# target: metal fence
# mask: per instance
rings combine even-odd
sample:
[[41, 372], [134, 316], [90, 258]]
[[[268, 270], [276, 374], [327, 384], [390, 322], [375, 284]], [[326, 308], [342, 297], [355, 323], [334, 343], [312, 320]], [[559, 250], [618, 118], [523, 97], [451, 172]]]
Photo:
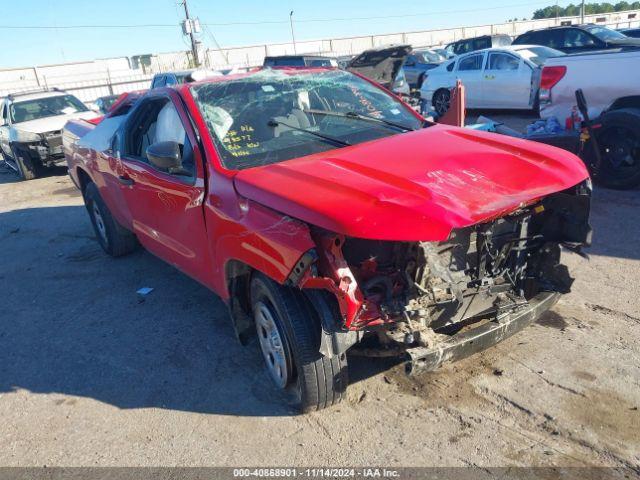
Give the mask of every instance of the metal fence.
[[[189, 68], [194, 63], [190, 51], [179, 51], [145, 56], [128, 58], [124, 57], [68, 64], [0, 70], [0, 97], [9, 93], [56, 86], [72, 93], [85, 102], [90, 102], [101, 96], [148, 88], [155, 73]], [[353, 55], [372, 47], [390, 44], [410, 44], [416, 48], [442, 45], [458, 40], [483, 35], [502, 33], [515, 36], [526, 31], [564, 24], [580, 23], [580, 17], [562, 17], [552, 19], [530, 20], [443, 29], [296, 42], [235, 47], [220, 49], [203, 49], [199, 55], [205, 68], [212, 69], [235, 68], [244, 69], [261, 65], [265, 56], [300, 53], [333, 56]], [[640, 26], [640, 10], [585, 16], [585, 22], [609, 26], [613, 28]]]

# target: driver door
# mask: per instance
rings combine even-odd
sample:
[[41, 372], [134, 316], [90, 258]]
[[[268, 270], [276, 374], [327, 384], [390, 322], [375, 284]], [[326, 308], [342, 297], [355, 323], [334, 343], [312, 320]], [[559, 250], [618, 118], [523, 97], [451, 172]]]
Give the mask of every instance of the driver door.
[[[121, 158], [123, 173], [121, 177], [120, 188], [132, 218], [133, 230], [146, 249], [205, 284], [209, 283], [211, 265], [203, 209], [205, 190], [203, 158], [187, 112], [183, 107], [176, 92], [162, 89], [155, 94], [147, 95], [131, 113], [122, 133]], [[146, 150], [150, 145], [163, 141], [174, 141], [180, 145], [183, 171], [178, 173], [167, 171], [154, 165], [147, 159]]]
[[533, 70], [522, 58], [502, 51], [490, 51], [484, 72], [484, 79], [483, 92], [486, 106], [492, 108], [506, 108], [525, 109], [530, 108]]

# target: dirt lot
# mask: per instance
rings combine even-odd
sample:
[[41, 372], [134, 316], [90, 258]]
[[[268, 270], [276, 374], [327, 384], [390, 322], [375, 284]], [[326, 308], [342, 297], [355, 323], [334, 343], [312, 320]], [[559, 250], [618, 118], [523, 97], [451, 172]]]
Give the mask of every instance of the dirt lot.
[[[433, 373], [407, 378], [398, 367], [384, 362], [351, 358], [349, 400], [334, 409], [298, 417], [281, 405], [263, 370], [257, 345], [244, 348], [236, 344], [224, 304], [209, 291], [144, 251], [116, 260], [106, 257], [97, 245], [79, 194], [63, 171], [49, 177], [19, 184], [11, 174], [0, 174], [1, 307], [0, 316], [0, 465], [28, 466], [161, 465], [210, 466], [267, 465], [383, 465], [398, 466], [607, 465], [640, 468], [640, 191], [618, 192], [596, 189], [593, 210], [594, 241], [590, 262], [570, 254], [567, 259], [576, 278], [574, 290], [536, 324], [493, 349]], [[144, 286], [156, 289], [141, 303], [135, 291]]]

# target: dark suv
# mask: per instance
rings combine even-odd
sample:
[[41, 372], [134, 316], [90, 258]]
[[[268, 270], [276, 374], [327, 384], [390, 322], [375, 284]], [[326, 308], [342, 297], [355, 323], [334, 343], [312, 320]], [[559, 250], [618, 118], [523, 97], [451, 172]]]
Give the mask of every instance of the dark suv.
[[460, 40], [446, 45], [445, 50], [455, 55], [458, 55], [484, 49], [498, 47], [507, 46], [512, 43], [511, 36], [504, 34], [497, 34], [495, 35], [488, 35]]
[[640, 47], [640, 39], [628, 37], [621, 33], [603, 26], [591, 24], [585, 24], [550, 28], [527, 32], [519, 36], [513, 41], [513, 45], [543, 45], [567, 53], [576, 53], [588, 51], [630, 47]]

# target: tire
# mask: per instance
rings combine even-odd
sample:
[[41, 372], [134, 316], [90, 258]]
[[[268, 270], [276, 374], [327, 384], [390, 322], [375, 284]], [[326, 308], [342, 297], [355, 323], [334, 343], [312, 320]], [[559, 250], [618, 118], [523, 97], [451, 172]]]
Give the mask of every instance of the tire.
[[[593, 180], [598, 184], [608, 188], [625, 190], [640, 185], [640, 110], [630, 108], [611, 111], [603, 115], [601, 119], [601, 126], [595, 132], [599, 147], [602, 162], [599, 169]], [[593, 156], [592, 145], [585, 146], [590, 160]]]
[[11, 150], [12, 156], [10, 160], [14, 163], [17, 169], [17, 173], [20, 179], [25, 180], [31, 180], [36, 178], [36, 169], [28, 153], [21, 151], [12, 146]]
[[432, 105], [438, 115], [441, 116], [445, 114], [448, 110], [450, 105], [451, 96], [451, 92], [446, 89], [439, 89], [434, 93], [432, 101]]
[[122, 256], [132, 252], [137, 248], [138, 243], [135, 235], [120, 225], [113, 217], [100, 195], [97, 186], [92, 182], [86, 186], [83, 194], [86, 208], [87, 208], [96, 236], [100, 245], [106, 253], [114, 257]]
[[[338, 403], [343, 399], [348, 382], [347, 357], [343, 354], [330, 358], [323, 356], [320, 352], [321, 324], [309, 302], [299, 290], [279, 285], [259, 272], [251, 280], [251, 303], [256, 323], [256, 329], [267, 372], [277, 387], [290, 395], [293, 406], [303, 413], [322, 409]], [[277, 364], [287, 369], [284, 375], [278, 375]], [[270, 329], [265, 327], [270, 323], [274, 324]], [[265, 316], [272, 317], [265, 322]]]

